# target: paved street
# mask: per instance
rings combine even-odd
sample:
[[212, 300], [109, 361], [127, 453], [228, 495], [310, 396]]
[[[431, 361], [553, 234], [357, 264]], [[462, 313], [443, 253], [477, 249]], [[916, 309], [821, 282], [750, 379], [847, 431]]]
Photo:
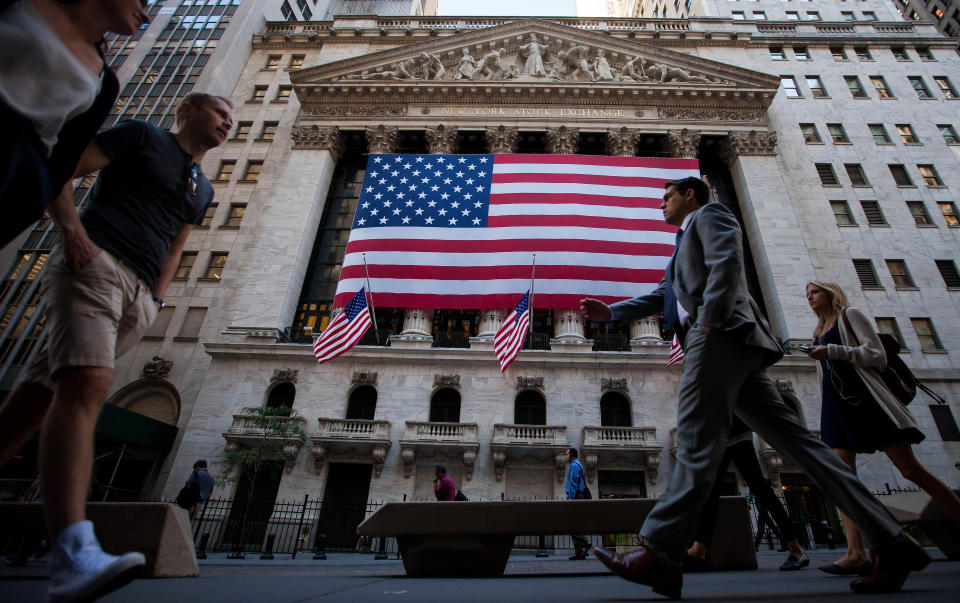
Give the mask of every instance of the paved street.
[[[412, 579], [404, 577], [402, 565], [398, 560], [375, 561], [371, 555], [331, 554], [326, 561], [313, 561], [310, 555], [262, 562], [255, 554], [242, 561], [227, 560], [220, 554], [202, 562], [199, 578], [137, 581], [101, 600], [106, 603], [235, 602], [381, 601], [398, 602], [445, 601], [601, 601], [666, 600], [645, 587], [629, 583], [609, 574], [596, 560], [572, 562], [559, 555], [544, 560], [518, 554], [511, 558], [505, 577], [486, 579]], [[938, 550], [928, 549], [936, 560], [923, 572], [912, 575], [901, 594], [865, 597], [855, 595], [848, 590], [848, 578], [829, 576], [812, 568], [838, 557], [840, 551], [818, 551], [811, 553], [811, 569], [788, 573], [776, 571], [785, 555], [765, 552], [759, 555], [760, 570], [748, 572], [727, 572], [689, 575], [685, 578], [684, 599], [700, 601], [816, 601], [820, 603], [835, 601], [905, 602], [960, 602], [960, 562], [946, 561]], [[37, 578], [10, 578], [9, 570], [0, 571], [0, 601], [27, 603], [44, 601], [46, 584], [41, 563], [28, 568]]]

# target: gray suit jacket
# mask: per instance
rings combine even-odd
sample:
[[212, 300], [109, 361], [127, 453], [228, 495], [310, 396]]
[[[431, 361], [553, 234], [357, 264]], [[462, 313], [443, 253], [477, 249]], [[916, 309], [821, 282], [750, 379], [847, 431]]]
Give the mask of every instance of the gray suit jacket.
[[[768, 353], [770, 364], [780, 359], [784, 352], [769, 328], [758, 305], [748, 292], [744, 267], [740, 228], [733, 214], [721, 204], [716, 202], [707, 204], [694, 212], [682, 238], [672, 266], [673, 274], [672, 285], [675, 296], [694, 323], [735, 334], [747, 345], [760, 348]], [[663, 311], [665, 277], [651, 294], [612, 304], [614, 319], [622, 321], [632, 321]]]

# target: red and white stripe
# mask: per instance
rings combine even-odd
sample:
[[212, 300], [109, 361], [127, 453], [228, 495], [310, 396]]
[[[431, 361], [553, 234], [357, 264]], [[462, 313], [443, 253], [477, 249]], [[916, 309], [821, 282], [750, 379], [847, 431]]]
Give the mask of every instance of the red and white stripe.
[[669, 354], [668, 361], [666, 365], [668, 367], [683, 359], [684, 354], [676, 333], [673, 338]]
[[530, 312], [528, 308], [520, 317], [518, 322], [515, 308], [511, 311], [494, 337], [494, 350], [501, 367], [501, 373], [505, 371], [516, 358], [523, 346], [529, 328]]
[[364, 302], [364, 309], [351, 320], [348, 320], [346, 310], [342, 310], [328, 326], [314, 344], [314, 353], [319, 363], [325, 362], [337, 357], [352, 348], [362, 337], [372, 323], [369, 311]]

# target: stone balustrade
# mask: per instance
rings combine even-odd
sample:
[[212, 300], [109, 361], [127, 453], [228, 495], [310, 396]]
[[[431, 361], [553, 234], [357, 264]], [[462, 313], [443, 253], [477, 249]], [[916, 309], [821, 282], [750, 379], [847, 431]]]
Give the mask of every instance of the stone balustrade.
[[322, 417], [317, 419], [319, 430], [317, 434], [310, 437], [315, 468], [319, 472], [328, 457], [337, 460], [358, 459], [373, 462], [373, 474], [376, 479], [381, 475], [387, 452], [391, 445], [391, 422], [382, 420], [342, 419]]
[[233, 421], [229, 430], [222, 435], [227, 440], [225, 448], [228, 451], [243, 447], [254, 446], [265, 440], [282, 449], [288, 460], [293, 460], [297, 455], [303, 443], [303, 429], [307, 420], [301, 416], [265, 416], [238, 414], [233, 416]]
[[492, 444], [552, 445], [567, 445], [566, 432], [566, 426], [530, 425], [502, 424], [495, 424]]
[[642, 446], [657, 445], [656, 429], [651, 427], [608, 427], [586, 426], [583, 430], [583, 446]]
[[662, 448], [657, 439], [655, 427], [603, 426], [585, 426], [582, 430], [582, 443], [580, 451], [580, 457], [587, 472], [588, 480], [593, 481], [598, 466], [629, 466], [644, 467], [646, 478], [651, 482], [655, 482], [659, 467]]
[[455, 462], [462, 462], [464, 467], [464, 476], [466, 480], [472, 479], [479, 444], [478, 437], [478, 425], [474, 423], [430, 422], [406, 421], [405, 435], [401, 441], [401, 460], [405, 477], [411, 476], [418, 458], [445, 459]]
[[411, 441], [442, 441], [465, 442], [477, 442], [478, 427], [476, 423], [421, 422], [411, 421], [406, 421], [406, 429], [404, 440]]
[[496, 480], [502, 480], [507, 462], [512, 461], [525, 464], [553, 464], [558, 483], [562, 483], [566, 470], [566, 451], [570, 445], [567, 438], [565, 426], [510, 424], [496, 424], [490, 446], [493, 457]]
[[318, 418], [319, 437], [328, 438], [332, 437], [354, 439], [377, 439], [390, 440], [390, 422], [358, 419], [348, 419]]

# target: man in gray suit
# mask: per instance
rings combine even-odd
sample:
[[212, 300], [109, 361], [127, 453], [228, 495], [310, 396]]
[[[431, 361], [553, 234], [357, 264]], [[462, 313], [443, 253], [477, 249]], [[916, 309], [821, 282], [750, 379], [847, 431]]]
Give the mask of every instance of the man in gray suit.
[[685, 354], [679, 394], [676, 438], [677, 454], [666, 488], [639, 533], [645, 546], [627, 555], [594, 548], [595, 556], [622, 578], [651, 586], [655, 592], [679, 599], [682, 586], [682, 559], [722, 459], [734, 413], [767, 442], [800, 467], [857, 523], [872, 547], [872, 575], [851, 582], [854, 592], [894, 592], [900, 589], [909, 572], [925, 568], [930, 558], [831, 450], [813, 435], [783, 402], [764, 369], [781, 359], [783, 352], [746, 286], [740, 228], [733, 214], [719, 203], [709, 203], [709, 190], [704, 182], [693, 177], [666, 183], [661, 207], [666, 223], [679, 227], [676, 248], [663, 279], [653, 293], [610, 305], [592, 298], [580, 300], [583, 317], [597, 321], [632, 321], [664, 311], [664, 324], [677, 332]]

